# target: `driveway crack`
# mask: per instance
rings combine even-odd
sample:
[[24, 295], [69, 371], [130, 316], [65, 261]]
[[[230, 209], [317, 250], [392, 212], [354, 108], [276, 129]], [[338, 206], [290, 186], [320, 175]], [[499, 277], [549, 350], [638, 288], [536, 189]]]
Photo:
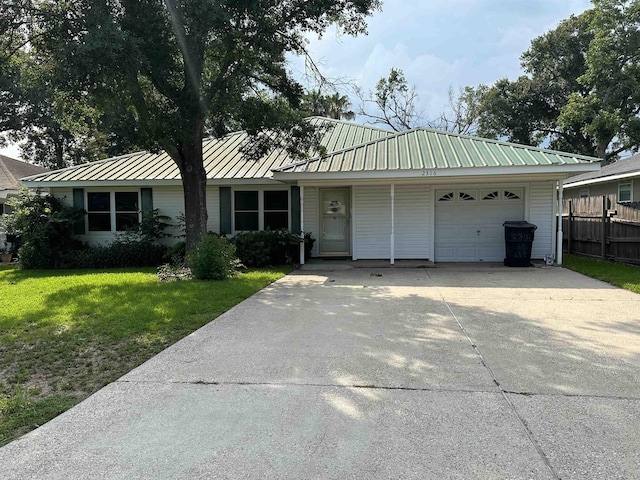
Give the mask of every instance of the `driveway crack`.
[[560, 477], [551, 464], [547, 456], [535, 439], [533, 433], [525, 420], [520, 414], [513, 403], [508, 396], [510, 392], [504, 389], [501, 385], [492, 369], [486, 361], [479, 349], [466, 330], [464, 326], [455, 313], [435, 283], [428, 270], [424, 270], [433, 287], [437, 289], [444, 304], [473, 349], [483, 365], [490, 375], [494, 383], [498, 388], [503, 398], [523, 428], [529, 440], [536, 450], [541, 459], [554, 479], [560, 480]]

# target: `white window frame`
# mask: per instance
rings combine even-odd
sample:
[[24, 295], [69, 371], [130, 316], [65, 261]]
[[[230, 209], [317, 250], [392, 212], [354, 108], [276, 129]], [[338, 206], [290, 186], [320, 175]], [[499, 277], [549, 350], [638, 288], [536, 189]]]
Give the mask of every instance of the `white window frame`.
[[[633, 202], [633, 180], [628, 180], [630, 181], [623, 181], [618, 183], [618, 202]], [[620, 196], [621, 188], [621, 187], [626, 185], [630, 186], [629, 187], [629, 199], [627, 200], [621, 200], [621, 194]]]
[[282, 188], [276, 187], [272, 188], [266, 187], [256, 187], [252, 185], [247, 185], [245, 186], [240, 186], [232, 188], [231, 203], [231, 212], [232, 228], [233, 234], [234, 234], [246, 231], [236, 229], [236, 223], [235, 192], [240, 191], [258, 191], [258, 231], [264, 231], [264, 215], [265, 211], [264, 204], [264, 191], [287, 191], [288, 203], [287, 230], [291, 230], [291, 213], [292, 209], [290, 188]]

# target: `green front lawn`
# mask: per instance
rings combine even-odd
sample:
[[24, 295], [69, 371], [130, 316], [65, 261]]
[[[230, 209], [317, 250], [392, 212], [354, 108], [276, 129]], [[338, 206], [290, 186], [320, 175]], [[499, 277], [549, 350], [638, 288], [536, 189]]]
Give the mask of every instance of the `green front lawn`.
[[640, 267], [631, 266], [571, 255], [565, 255], [563, 258], [563, 266], [570, 269], [583, 274], [606, 282], [618, 287], [632, 291], [636, 293], [640, 293]]
[[257, 270], [220, 282], [203, 282], [195, 281], [159, 282], [153, 269], [114, 270], [105, 272], [91, 271], [26, 271], [3, 267], [0, 272], [0, 445], [5, 444], [56, 416], [173, 343], [207, 323], [270, 283], [285, 275], [290, 269]]

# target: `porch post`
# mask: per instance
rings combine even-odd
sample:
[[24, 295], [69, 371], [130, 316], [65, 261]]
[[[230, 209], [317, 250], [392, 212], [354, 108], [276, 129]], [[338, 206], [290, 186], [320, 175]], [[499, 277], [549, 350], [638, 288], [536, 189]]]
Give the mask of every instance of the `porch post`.
[[395, 185], [391, 184], [390, 192], [391, 210], [391, 222], [390, 245], [390, 264], [394, 266], [395, 260], [395, 234], [394, 229], [395, 225]]
[[302, 241], [300, 245], [300, 264], [303, 265], [305, 264], [305, 254], [304, 231], [304, 186], [300, 185], [299, 187], [300, 201], [300, 225]]
[[563, 181], [559, 179], [558, 184], [558, 213], [557, 222], [558, 226], [556, 247], [557, 249], [556, 258], [556, 262], [558, 266], [562, 266], [563, 256], [563, 222], [562, 218], [563, 210]]

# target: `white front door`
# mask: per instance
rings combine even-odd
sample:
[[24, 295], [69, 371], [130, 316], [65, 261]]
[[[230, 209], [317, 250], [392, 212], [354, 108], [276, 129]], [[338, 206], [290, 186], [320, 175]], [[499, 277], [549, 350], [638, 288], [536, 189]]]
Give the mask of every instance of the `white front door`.
[[350, 188], [331, 188], [329, 189], [320, 189], [320, 228], [319, 251], [319, 255], [350, 255], [349, 201], [350, 195]]
[[520, 188], [481, 188], [472, 187], [437, 191], [435, 198], [435, 262], [474, 262], [483, 261], [492, 262], [503, 261], [505, 254], [504, 229], [503, 225], [505, 221], [524, 220], [524, 190]]

